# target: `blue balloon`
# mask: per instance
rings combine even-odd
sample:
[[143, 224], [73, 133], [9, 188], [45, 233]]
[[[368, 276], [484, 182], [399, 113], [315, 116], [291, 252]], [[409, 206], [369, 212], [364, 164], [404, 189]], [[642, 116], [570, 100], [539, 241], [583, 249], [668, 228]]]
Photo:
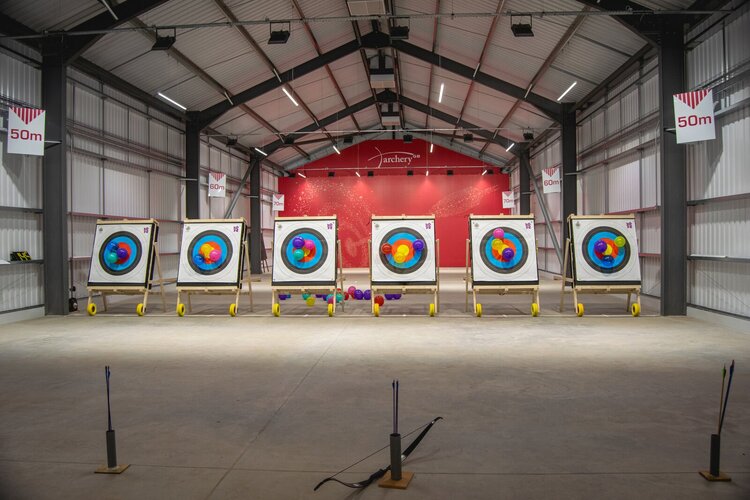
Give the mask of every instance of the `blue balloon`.
[[118, 247], [117, 243], [113, 242], [110, 242], [107, 249], [112, 252], [116, 252], [116, 251]]
[[128, 253], [126, 249], [122, 248], [118, 248], [116, 252], [117, 254], [118, 259], [124, 259], [128, 257]]
[[202, 255], [198, 253], [194, 255], [193, 258], [194, 263], [199, 264], [199, 265], [204, 263], [204, 259]]
[[421, 251], [424, 249], [425, 245], [424, 241], [420, 239], [417, 240], [413, 242], [413, 249], [416, 251]]
[[607, 243], [600, 239], [596, 242], [594, 246], [594, 250], [597, 252], [602, 253], [607, 250]]
[[611, 264], [614, 262], [614, 258], [610, 255], [606, 255], [602, 257], [602, 259], [603, 261], [609, 264]]

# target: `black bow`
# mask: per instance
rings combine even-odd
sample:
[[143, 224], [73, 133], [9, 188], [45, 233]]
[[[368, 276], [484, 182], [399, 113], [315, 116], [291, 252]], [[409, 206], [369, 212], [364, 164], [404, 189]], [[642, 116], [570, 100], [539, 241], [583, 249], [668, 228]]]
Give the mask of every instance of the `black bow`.
[[[375, 481], [384, 476], [390, 469], [390, 465], [380, 469], [372, 474], [367, 479], [358, 482], [350, 483], [339, 480], [336, 476], [376, 454], [389, 447], [387, 445], [331, 476], [321, 481], [315, 486], [314, 491], [316, 491], [324, 484], [330, 481], [334, 481], [350, 488], [359, 489], [365, 488]], [[405, 438], [421, 429], [423, 430], [415, 439], [403, 452], [401, 456], [401, 462], [405, 461], [408, 456], [412, 453], [437, 421], [443, 419], [443, 417], [437, 417], [430, 422], [404, 435]]]

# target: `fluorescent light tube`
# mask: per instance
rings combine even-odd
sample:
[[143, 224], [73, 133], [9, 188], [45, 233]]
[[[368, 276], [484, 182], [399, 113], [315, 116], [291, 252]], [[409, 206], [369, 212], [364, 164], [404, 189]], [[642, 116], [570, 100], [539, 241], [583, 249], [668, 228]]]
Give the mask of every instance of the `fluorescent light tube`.
[[297, 175], [303, 178], [307, 178], [306, 177], [302, 172], [298, 172], [300, 173], [297, 173]]
[[339, 150], [336, 146], [337, 145], [332, 145], [333, 148], [336, 153], [340, 155], [341, 154]]
[[171, 103], [179, 108], [183, 110], [186, 110], [187, 108], [179, 103], [160, 92], [157, 92], [158, 96]]
[[444, 83], [441, 83], [439, 92], [438, 103], [441, 103], [442, 101], [444, 90]]
[[577, 81], [575, 81], [557, 98], [557, 102], [561, 101], [569, 91], [573, 89], [573, 88], [577, 83]]
[[300, 106], [290, 93], [285, 87], [282, 87], [282, 90], [295, 106]]
[[515, 143], [512, 143], [506, 148], [506, 152], [510, 151], [515, 145]]
[[430, 145], [430, 153], [434, 152], [433, 151], [434, 145], [432, 142]]
[[264, 156], [268, 156], [268, 154], [262, 150], [256, 147], [253, 149]]

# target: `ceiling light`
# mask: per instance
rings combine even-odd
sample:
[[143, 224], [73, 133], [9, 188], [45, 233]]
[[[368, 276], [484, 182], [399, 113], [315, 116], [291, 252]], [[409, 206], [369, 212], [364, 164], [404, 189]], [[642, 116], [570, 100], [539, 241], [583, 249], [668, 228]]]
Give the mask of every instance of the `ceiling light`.
[[557, 98], [557, 102], [560, 102], [570, 90], [574, 89], [573, 88], [577, 83], [577, 81], [575, 81]]
[[531, 141], [534, 139], [534, 135], [533, 132], [523, 132], [523, 136], [525, 141]]
[[441, 103], [442, 101], [444, 90], [444, 83], [441, 83], [439, 92], [438, 103]]
[[159, 36], [158, 31], [155, 34], [155, 41], [151, 49], [153, 51], [165, 51], [169, 49], [173, 46], [176, 41], [176, 29], [172, 36]]
[[487, 169], [484, 169], [481, 175], [483, 176], [487, 174]]
[[285, 29], [273, 31], [273, 24], [275, 23], [270, 23], [269, 26], [270, 36], [267, 43], [270, 44], [286, 44], [290, 36], [290, 31], [288, 25], [286, 31]]
[[229, 146], [233, 146], [237, 144], [238, 142], [238, 138], [236, 137], [227, 137], [226, 140], [226, 145]]
[[298, 172], [300, 173], [297, 173], [297, 175], [303, 178], [307, 178], [306, 177], [302, 172]]
[[332, 145], [332, 147], [336, 153], [340, 155], [341, 153], [337, 147], [335, 146], [337, 145]]
[[328, 177], [333, 177], [335, 176], [335, 172], [333, 171], [329, 171], [328, 173]]
[[361, 176], [358, 170], [356, 171], [355, 172], [355, 173], [357, 177], [361, 177]]
[[429, 176], [429, 170], [426, 170], [425, 175], [428, 176]]
[[186, 110], [187, 108], [179, 103], [160, 92], [156, 94], [163, 99], [171, 103], [177, 107], [183, 110]]
[[286, 88], [287, 87], [282, 87], [282, 90], [295, 106], [298, 106], [298, 103], [291, 94]]
[[532, 19], [529, 15], [529, 23], [513, 23], [513, 16], [511, 16], [511, 28], [512, 32], [515, 37], [533, 37], [534, 35], [532, 28]]
[[430, 148], [429, 152], [432, 153], [434, 148], [434, 144], [432, 143], [430, 144]]
[[409, 134], [405, 134], [403, 137], [403, 142], [407, 144], [412, 143], [413, 139], [413, 136]]
[[259, 153], [263, 155], [264, 156], [268, 156], [268, 154], [262, 150], [256, 147], [254, 147], [254, 150]]
[[469, 133], [467, 133], [463, 135], [463, 141], [467, 143], [473, 142], [473, 134]]
[[407, 40], [409, 37], [409, 26], [392, 26], [390, 29], [390, 36], [391, 40]]
[[510, 151], [515, 145], [515, 143], [512, 143], [506, 148], [506, 152]]

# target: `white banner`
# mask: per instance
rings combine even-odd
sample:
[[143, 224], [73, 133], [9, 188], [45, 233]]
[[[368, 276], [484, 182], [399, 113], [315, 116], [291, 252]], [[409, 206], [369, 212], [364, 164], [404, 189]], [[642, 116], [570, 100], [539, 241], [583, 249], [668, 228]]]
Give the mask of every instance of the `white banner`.
[[560, 167], [554, 167], [552, 168], [546, 168], [542, 170], [543, 193], [557, 193], [561, 191]]
[[715, 125], [713, 95], [712, 90], [705, 89], [703, 90], [683, 93], [673, 95], [677, 143], [685, 143], [715, 139]]
[[208, 181], [209, 181], [208, 192], [208, 197], [218, 197], [222, 198], [226, 197], [226, 174], [218, 172], [209, 172]]
[[11, 107], [9, 110], [7, 153], [44, 156], [45, 126], [46, 111], [40, 109]]
[[515, 202], [514, 195], [513, 191], [503, 191], [502, 194], [502, 205], [504, 209], [513, 209], [515, 206]]
[[285, 203], [285, 195], [281, 194], [272, 194], [272, 211], [284, 211]]

